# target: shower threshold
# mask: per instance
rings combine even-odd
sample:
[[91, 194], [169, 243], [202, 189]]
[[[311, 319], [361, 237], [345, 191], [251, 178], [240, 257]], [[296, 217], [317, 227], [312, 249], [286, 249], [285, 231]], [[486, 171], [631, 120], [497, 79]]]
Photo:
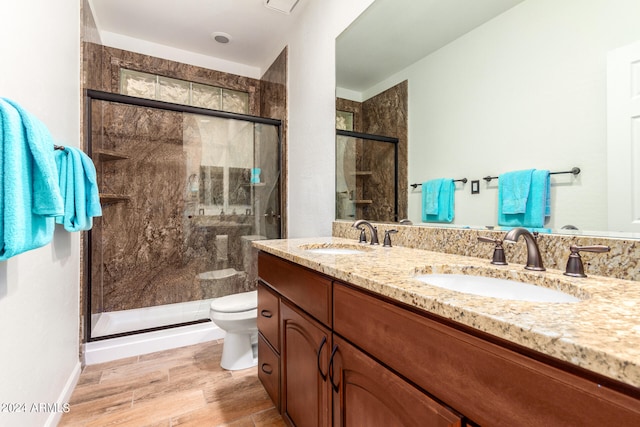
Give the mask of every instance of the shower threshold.
[[[211, 299], [128, 310], [102, 313], [92, 316], [94, 326], [92, 330], [92, 338], [96, 339], [84, 344], [84, 364], [89, 365], [107, 362], [120, 359], [224, 338], [225, 332], [209, 320], [209, 310]], [[140, 333], [130, 333], [133, 331], [140, 331]]]
[[91, 339], [115, 335], [119, 335], [139, 331], [145, 331], [177, 325], [207, 321], [209, 317], [209, 310], [212, 299], [179, 303], [117, 311], [98, 313], [92, 315]]

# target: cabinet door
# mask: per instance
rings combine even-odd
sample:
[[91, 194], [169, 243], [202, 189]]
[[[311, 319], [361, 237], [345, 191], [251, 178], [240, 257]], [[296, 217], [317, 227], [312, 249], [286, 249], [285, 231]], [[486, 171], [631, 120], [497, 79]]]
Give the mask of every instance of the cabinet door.
[[330, 381], [334, 384], [333, 407], [334, 427], [378, 426], [392, 427], [410, 426], [431, 427], [462, 426], [462, 418], [446, 407], [436, 402], [419, 390], [339, 337], [334, 335], [334, 346], [337, 350], [331, 361]]
[[331, 343], [331, 335], [329, 330], [307, 315], [285, 302], [281, 301], [280, 313], [282, 321], [281, 350], [282, 367], [281, 371], [282, 383], [282, 415], [295, 427], [319, 427], [330, 426], [330, 406], [331, 390], [327, 376]]

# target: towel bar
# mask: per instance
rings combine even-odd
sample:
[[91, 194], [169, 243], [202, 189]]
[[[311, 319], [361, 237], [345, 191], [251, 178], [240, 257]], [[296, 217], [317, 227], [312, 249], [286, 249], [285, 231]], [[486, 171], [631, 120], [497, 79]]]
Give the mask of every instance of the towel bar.
[[[468, 182], [467, 178], [463, 178], [461, 179], [453, 180], [453, 182], [461, 182], [464, 184], [466, 184]], [[414, 188], [414, 189], [418, 187], [416, 186], [420, 186], [423, 184], [421, 183], [415, 183], [409, 185]]]
[[65, 150], [65, 147], [64, 146], [54, 145], [54, 150]]
[[[581, 169], [577, 167], [573, 167], [570, 171], [550, 172], [550, 175], [561, 174], [569, 174], [578, 175], [581, 171]], [[489, 182], [494, 179], [498, 179], [500, 177], [494, 176], [487, 176], [483, 178], [485, 181]]]

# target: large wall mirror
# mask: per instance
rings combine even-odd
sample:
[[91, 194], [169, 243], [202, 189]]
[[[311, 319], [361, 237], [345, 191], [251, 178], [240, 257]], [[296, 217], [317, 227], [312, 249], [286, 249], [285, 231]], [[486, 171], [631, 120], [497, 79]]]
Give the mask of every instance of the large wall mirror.
[[[437, 178], [468, 178], [467, 184], [456, 183], [454, 226], [471, 227], [496, 226], [497, 216], [498, 180], [486, 181], [482, 177], [531, 168], [565, 172], [579, 166], [580, 174], [560, 174], [551, 176], [551, 215], [546, 226], [555, 232], [566, 232], [562, 227], [571, 226], [580, 229], [572, 233], [640, 238], [640, 120], [633, 119], [640, 116], [640, 66], [632, 65], [640, 62], [640, 2], [636, 0], [377, 0], [336, 39], [337, 97], [362, 102], [406, 80], [408, 87], [408, 169], [406, 173], [409, 185]], [[421, 223], [421, 187], [408, 187], [403, 195], [408, 200], [407, 216], [416, 224]], [[477, 191], [473, 195], [470, 184], [478, 179]]]

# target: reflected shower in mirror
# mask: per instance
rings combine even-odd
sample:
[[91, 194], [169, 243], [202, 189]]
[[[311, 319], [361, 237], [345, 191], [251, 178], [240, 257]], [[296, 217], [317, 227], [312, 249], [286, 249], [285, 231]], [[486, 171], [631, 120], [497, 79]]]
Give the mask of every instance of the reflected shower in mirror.
[[[407, 200], [407, 217], [417, 224], [421, 219], [421, 190], [408, 187], [405, 183], [421, 183], [433, 178], [465, 176], [480, 183], [456, 192], [454, 226], [493, 227], [497, 219], [498, 181], [486, 182], [481, 178], [529, 168], [562, 171], [578, 166], [582, 172], [578, 175], [568, 174], [551, 176], [551, 215], [547, 227], [564, 233], [568, 224], [581, 229], [572, 233], [616, 235], [620, 232], [640, 232], [640, 189], [633, 185], [634, 172], [640, 163], [638, 141], [630, 139], [623, 149], [611, 149], [621, 135], [610, 133], [617, 119], [625, 130], [631, 128], [629, 117], [613, 103], [623, 104], [614, 95], [620, 91], [619, 83], [634, 80], [624, 76], [630, 67], [614, 65], [619, 52], [640, 39], [640, 29], [636, 19], [640, 14], [640, 2], [633, 0], [596, 0], [585, 2], [578, 0], [432, 0], [421, 2], [406, 0], [377, 0], [336, 40], [337, 98], [363, 103], [401, 82], [407, 83], [407, 139], [408, 165], [398, 198]], [[627, 171], [615, 176], [630, 177], [625, 179], [612, 178], [621, 168]], [[393, 38], [386, 32], [383, 28], [393, 29]]]

